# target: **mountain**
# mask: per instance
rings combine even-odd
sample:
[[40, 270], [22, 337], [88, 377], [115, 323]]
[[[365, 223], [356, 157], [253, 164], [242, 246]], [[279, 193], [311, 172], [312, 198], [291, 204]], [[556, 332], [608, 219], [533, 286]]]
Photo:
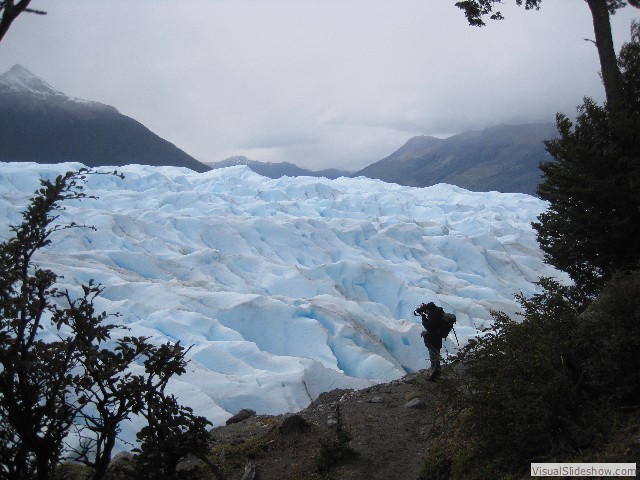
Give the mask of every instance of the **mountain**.
[[15, 66], [0, 76], [0, 161], [17, 162], [31, 161], [41, 163], [57, 163], [63, 161], [78, 161], [88, 166], [139, 164], [157, 166], [174, 166], [185, 167], [198, 172], [209, 171], [209, 167], [199, 162], [174, 145], [155, 134], [135, 120], [119, 113], [114, 107], [67, 96], [19, 65]]
[[444, 139], [427, 136], [414, 137], [391, 155], [357, 172], [353, 176], [364, 176], [402, 185], [424, 187], [444, 182], [474, 191], [498, 191], [506, 193], [524, 193], [535, 195], [537, 186], [541, 180], [540, 163], [553, 159], [546, 151], [543, 141], [558, 136], [555, 124], [551, 123], [544, 124], [502, 125], [479, 131], [469, 131]]
[[233, 156], [222, 161], [210, 164], [211, 168], [215, 169], [241, 165], [247, 166], [254, 172], [266, 177], [274, 179], [280, 178], [285, 176], [289, 177], [304, 176], [322, 177], [330, 179], [334, 179], [345, 176], [351, 176], [352, 172], [349, 172], [336, 169], [327, 169], [319, 171], [313, 171], [299, 167], [297, 165], [286, 162], [281, 162], [275, 163], [250, 160], [243, 156]]

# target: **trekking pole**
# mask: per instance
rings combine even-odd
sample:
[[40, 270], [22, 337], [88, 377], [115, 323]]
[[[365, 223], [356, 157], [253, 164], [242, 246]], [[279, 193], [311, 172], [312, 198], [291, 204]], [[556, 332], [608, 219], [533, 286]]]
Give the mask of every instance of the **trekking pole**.
[[456, 342], [459, 348], [460, 348], [460, 346], [458, 340], [457, 335], [454, 328], [452, 326], [452, 330], [456, 339]]

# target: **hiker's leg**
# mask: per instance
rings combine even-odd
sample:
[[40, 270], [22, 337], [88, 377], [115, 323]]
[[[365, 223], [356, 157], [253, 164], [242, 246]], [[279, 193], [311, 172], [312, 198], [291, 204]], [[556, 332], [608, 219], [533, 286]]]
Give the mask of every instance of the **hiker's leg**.
[[429, 354], [431, 365], [431, 372], [428, 378], [430, 380], [434, 380], [439, 377], [441, 373], [440, 366], [440, 358], [439, 351], [434, 348], [429, 348]]
[[429, 357], [431, 365], [431, 369], [435, 371], [436, 370], [440, 371], [440, 358], [439, 351], [434, 348], [429, 348]]

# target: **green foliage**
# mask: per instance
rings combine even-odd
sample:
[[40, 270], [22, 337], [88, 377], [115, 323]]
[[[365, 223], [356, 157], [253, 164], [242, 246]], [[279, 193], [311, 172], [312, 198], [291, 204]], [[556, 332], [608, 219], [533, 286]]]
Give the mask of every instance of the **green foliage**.
[[212, 424], [204, 418], [194, 415], [192, 409], [179, 405], [175, 397], [165, 393], [166, 384], [174, 374], [184, 373], [186, 364], [185, 356], [186, 352], [179, 344], [165, 344], [153, 350], [144, 363], [146, 373], [145, 388], [142, 394], [137, 412], [146, 418], [148, 424], [136, 435], [141, 447], [135, 450], [138, 454], [136, 465], [137, 479], [191, 478], [192, 471], [184, 470], [178, 471], [178, 463], [189, 454], [205, 460], [208, 450], [209, 435], [206, 430], [207, 425]]
[[63, 440], [82, 406], [81, 402], [71, 400], [81, 378], [72, 373], [80, 361], [74, 338], [61, 336], [58, 341], [46, 342], [37, 336], [45, 324], [53, 323], [59, 328], [73, 324], [76, 306], [91, 304], [92, 287], [85, 288], [83, 298], [69, 305], [69, 309], [61, 309], [56, 302], [66, 295], [53, 287], [58, 277], [53, 272], [39, 268], [32, 263], [34, 253], [50, 243], [50, 236], [56, 231], [68, 227], [55, 224], [61, 201], [85, 198], [81, 184], [88, 171], [70, 172], [51, 181], [41, 181], [42, 185], [23, 214], [23, 224], [11, 228], [14, 236], [0, 245], [0, 364], [0, 478], [52, 478], [64, 447]]
[[251, 460], [259, 458], [265, 454], [269, 447], [269, 440], [264, 438], [251, 438], [237, 443], [228, 443], [216, 445], [211, 451], [211, 457], [221, 459], [220, 463], [225, 473], [229, 475], [245, 466], [248, 459]]
[[[461, 9], [464, 13], [470, 25], [475, 26], [486, 26], [483, 17], [489, 16], [490, 20], [503, 20], [501, 12], [494, 9], [495, 5], [504, 3], [503, 0], [464, 0], [456, 2], [455, 6]], [[637, 0], [601, 0], [593, 3], [601, 3], [610, 14], [614, 14], [618, 9], [623, 8], [628, 4], [640, 9], [640, 2]], [[527, 10], [535, 9], [539, 10], [542, 0], [514, 0], [518, 6], [524, 5]]]
[[420, 474], [420, 478], [432, 480], [446, 480], [450, 478], [451, 460], [451, 452], [447, 447], [449, 446], [441, 442], [434, 445], [429, 452], [429, 455], [422, 468]]
[[615, 278], [581, 316], [580, 321], [576, 329], [575, 350], [580, 359], [580, 388], [603, 406], [633, 404], [640, 398], [640, 356], [637, 349], [640, 344], [640, 274], [636, 273]]
[[[185, 351], [179, 344], [155, 346], [142, 337], [124, 337], [116, 341], [116, 347], [113, 351], [104, 347], [116, 325], [104, 323], [110, 315], [96, 312], [93, 304], [103, 289], [90, 281], [78, 296], [55, 288], [56, 273], [35, 266], [34, 256], [40, 249], [50, 244], [50, 236], [61, 229], [79, 227], [74, 223], [63, 225], [57, 223], [62, 201], [86, 199], [82, 190], [86, 176], [95, 172], [84, 169], [58, 176], [54, 181], [42, 180], [42, 185], [23, 214], [23, 224], [12, 228], [13, 237], [0, 244], [0, 404], [0, 479], [53, 479], [63, 454], [92, 468], [92, 478], [99, 479], [105, 476], [121, 423], [133, 414], [140, 414], [149, 421], [139, 436], [143, 443], [138, 464], [146, 466], [145, 460], [153, 458], [152, 468], [145, 468], [145, 477], [137, 473], [135, 478], [174, 478], [178, 461], [188, 453], [204, 452], [208, 435], [205, 429], [209, 422], [178, 404], [174, 397], [165, 395], [164, 390], [170, 378], [185, 372]], [[76, 427], [80, 441], [77, 447], [65, 446], [65, 439], [72, 431]], [[133, 375], [129, 369], [135, 362], [144, 362], [144, 375]], [[47, 341], [39, 335], [46, 327], [49, 332], [57, 330], [57, 340]], [[153, 473], [166, 472], [163, 477]]]
[[623, 80], [628, 97], [627, 100], [631, 106], [630, 110], [634, 111], [636, 115], [640, 109], [640, 21], [634, 19], [631, 26], [631, 41], [622, 46], [618, 59], [618, 63], [620, 68], [623, 73]]
[[625, 45], [620, 60], [628, 107], [626, 111], [614, 114], [587, 98], [579, 108], [575, 127], [562, 113], [556, 117], [560, 138], [547, 142], [547, 149], [556, 160], [540, 165], [545, 177], [538, 190], [540, 197], [550, 202], [549, 209], [541, 215], [533, 226], [537, 232], [538, 240], [548, 262], [569, 274], [574, 281], [578, 290], [588, 298], [593, 298], [602, 288], [605, 282], [619, 271], [631, 268], [638, 268], [640, 259], [640, 242], [632, 241], [640, 236], [640, 82], [640, 47], [637, 23], [633, 41]]
[[93, 473], [90, 468], [80, 464], [68, 462], [63, 462], [57, 469], [56, 478], [63, 480], [68, 480], [72, 479], [77, 480], [82, 480], [91, 478]]
[[572, 461], [586, 449], [601, 449], [611, 435], [618, 408], [636, 402], [640, 392], [640, 359], [636, 353], [640, 341], [640, 273], [614, 279], [609, 283], [601, 296], [582, 313], [572, 297], [570, 289], [548, 279], [541, 280], [544, 292], [529, 299], [518, 296], [524, 311], [524, 321], [515, 322], [502, 313], [494, 313], [495, 330], [487, 332], [463, 348], [455, 359], [463, 366], [464, 373], [454, 398], [447, 400], [448, 420], [423, 469], [423, 478], [521, 478], [531, 462]]
[[567, 426], [579, 420], [574, 416], [580, 409], [582, 400], [576, 389], [566, 365], [573, 360], [573, 354], [567, 343], [575, 327], [576, 312], [568, 301], [564, 289], [551, 281], [542, 281], [547, 293], [528, 299], [519, 297], [525, 312], [525, 320], [519, 324], [501, 313], [494, 313], [495, 330], [471, 342], [460, 351], [458, 358], [467, 366], [468, 392], [467, 405], [477, 414], [467, 417], [467, 427], [478, 442], [478, 455], [490, 456], [489, 448], [498, 452], [492, 455], [509, 468], [517, 468], [547, 453], [550, 445], [555, 451], [564, 448], [564, 439], [557, 433], [566, 430]]
[[[494, 10], [495, 4], [500, 4], [503, 0], [465, 0], [463, 1], [456, 2], [455, 6], [461, 9], [464, 13], [470, 25], [475, 26], [484, 26], [485, 24], [483, 17], [489, 15], [491, 20], [501, 20], [504, 18], [500, 11]], [[524, 0], [525, 7], [527, 10], [540, 8], [541, 0]], [[523, 3], [523, 0], [516, 0], [516, 4], [520, 7]]]

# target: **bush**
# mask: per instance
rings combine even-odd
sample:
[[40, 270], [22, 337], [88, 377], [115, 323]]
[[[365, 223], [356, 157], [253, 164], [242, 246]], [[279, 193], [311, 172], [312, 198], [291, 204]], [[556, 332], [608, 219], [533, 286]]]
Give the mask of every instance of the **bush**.
[[524, 309], [524, 321], [517, 323], [501, 313], [494, 312], [495, 330], [484, 334], [464, 347], [454, 361], [465, 365], [461, 381], [463, 388], [456, 389], [454, 398], [447, 401], [447, 420], [445, 430], [436, 441], [424, 467], [423, 478], [516, 478], [526, 473], [531, 462], [569, 461], [585, 449], [605, 449], [614, 424], [619, 428], [624, 419], [617, 414], [619, 408], [637, 400], [640, 389], [640, 360], [636, 350], [640, 342], [640, 273], [618, 278], [608, 284], [599, 298], [581, 314], [572, 298], [571, 290], [550, 280], [541, 280], [544, 292], [529, 299], [518, 297]]
[[[55, 289], [57, 277], [54, 272], [39, 268], [34, 262], [34, 255], [51, 242], [51, 237], [57, 230], [78, 227], [75, 223], [64, 225], [56, 224], [62, 201], [80, 200], [86, 197], [82, 190], [86, 176], [96, 173], [85, 169], [58, 176], [54, 181], [42, 180], [42, 185], [23, 214], [23, 224], [11, 228], [14, 236], [0, 245], [0, 479], [54, 479], [60, 460], [66, 456], [92, 468], [92, 478], [99, 479], [105, 476], [121, 423], [133, 414], [141, 414], [149, 423], [140, 435], [142, 443], [141, 461], [152, 459], [152, 468], [145, 468], [145, 475], [155, 478], [175, 476], [178, 460], [188, 453], [203, 454], [208, 436], [205, 428], [209, 422], [177, 404], [174, 398], [165, 395], [164, 388], [171, 377], [184, 372], [186, 351], [179, 344], [156, 347], [142, 337], [125, 337], [117, 340], [114, 351], [103, 348], [116, 326], [104, 323], [111, 315], [95, 312], [94, 301], [103, 290], [91, 281], [82, 287], [82, 294], [76, 297], [69, 292]], [[57, 329], [57, 341], [45, 341], [38, 335], [43, 328]], [[69, 448], [65, 442], [73, 427], [78, 429], [79, 446]], [[129, 370], [133, 362], [144, 362], [145, 374], [133, 375]]]
[[637, 349], [640, 344], [640, 272], [617, 277], [609, 283], [601, 296], [587, 308], [581, 316], [576, 332], [575, 348], [581, 358], [581, 388], [586, 394], [600, 402], [602, 406], [615, 405], [637, 404], [637, 400], [640, 396], [640, 356]]

